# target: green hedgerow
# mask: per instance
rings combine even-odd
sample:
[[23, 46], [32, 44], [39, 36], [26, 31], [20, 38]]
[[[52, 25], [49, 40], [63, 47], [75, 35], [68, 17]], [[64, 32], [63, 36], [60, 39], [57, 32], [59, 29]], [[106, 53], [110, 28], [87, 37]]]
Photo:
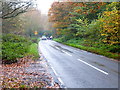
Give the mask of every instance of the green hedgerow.
[[10, 34], [5, 34], [7, 35], [3, 35], [2, 40], [2, 57], [3, 63], [10, 63], [17, 62], [17, 58], [20, 58], [24, 56], [24, 55], [28, 50], [30, 43], [31, 43], [30, 40], [29, 40], [26, 38], [22, 36]]

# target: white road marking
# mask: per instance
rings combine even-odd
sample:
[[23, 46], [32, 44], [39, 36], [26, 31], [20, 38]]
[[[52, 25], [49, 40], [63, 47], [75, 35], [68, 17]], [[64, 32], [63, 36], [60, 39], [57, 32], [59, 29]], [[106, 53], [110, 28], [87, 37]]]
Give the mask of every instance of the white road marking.
[[72, 55], [66, 52], [67, 55], [72, 56]]
[[67, 55], [72, 56], [72, 55], [62, 50], [62, 52], [66, 53]]
[[56, 47], [56, 49], [60, 50], [60, 48]]
[[61, 78], [58, 77], [59, 82], [63, 85], [64, 85], [63, 80], [62, 82]]
[[60, 77], [58, 77], [58, 74], [56, 72], [53, 67], [51, 67], [53, 71], [57, 77], [58, 81], [62, 84], [60, 85], [64, 85], [64, 84]]
[[58, 76], [58, 75], [54, 69], [55, 68], [51, 67], [56, 76]]
[[65, 51], [62, 50], [62, 52], [66, 53], [65, 52]]
[[108, 75], [108, 73], [92, 65], [82, 60], [78, 59], [79, 61], [95, 69], [107, 75]]

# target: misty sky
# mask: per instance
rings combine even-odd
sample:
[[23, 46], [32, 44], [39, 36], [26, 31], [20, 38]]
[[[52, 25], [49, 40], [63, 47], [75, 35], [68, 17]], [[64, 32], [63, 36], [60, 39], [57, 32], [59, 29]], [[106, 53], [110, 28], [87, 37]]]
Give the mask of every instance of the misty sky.
[[39, 11], [40, 9], [42, 14], [47, 14], [50, 7], [53, 2], [57, 0], [37, 0], [37, 4]]

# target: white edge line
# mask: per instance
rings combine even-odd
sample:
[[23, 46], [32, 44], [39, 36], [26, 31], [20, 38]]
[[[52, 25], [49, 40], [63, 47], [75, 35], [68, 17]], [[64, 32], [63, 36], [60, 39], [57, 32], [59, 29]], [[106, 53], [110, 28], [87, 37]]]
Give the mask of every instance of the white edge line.
[[61, 78], [58, 77], [59, 82], [63, 85], [64, 85], [63, 80], [62, 82]]
[[108, 75], [108, 73], [92, 65], [82, 60], [78, 59], [78, 60], [87, 65], [103, 73], [107, 75]]
[[[57, 77], [57, 78], [61, 84], [61, 85], [65, 85], [64, 84], [60, 77]], [[54, 69], [52, 68], [54, 67], [51, 67], [56, 76], [58, 76], [58, 75]]]
[[54, 67], [51, 67], [56, 76], [58, 76], [58, 75], [54, 69], [52, 68]]

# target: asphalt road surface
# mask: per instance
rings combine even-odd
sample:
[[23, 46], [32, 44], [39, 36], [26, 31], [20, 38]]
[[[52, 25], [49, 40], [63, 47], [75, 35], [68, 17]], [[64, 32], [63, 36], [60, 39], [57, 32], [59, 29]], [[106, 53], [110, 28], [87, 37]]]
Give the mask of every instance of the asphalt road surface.
[[58, 79], [61, 83], [62, 84], [66, 86], [64, 87], [71, 88], [118, 88], [118, 78], [120, 77], [120, 73], [118, 70], [118, 62], [103, 56], [95, 54], [82, 50], [68, 46], [61, 44], [52, 40], [41, 40], [39, 43], [39, 49], [42, 53], [50, 65], [53, 70], [53, 71], [58, 78]]

